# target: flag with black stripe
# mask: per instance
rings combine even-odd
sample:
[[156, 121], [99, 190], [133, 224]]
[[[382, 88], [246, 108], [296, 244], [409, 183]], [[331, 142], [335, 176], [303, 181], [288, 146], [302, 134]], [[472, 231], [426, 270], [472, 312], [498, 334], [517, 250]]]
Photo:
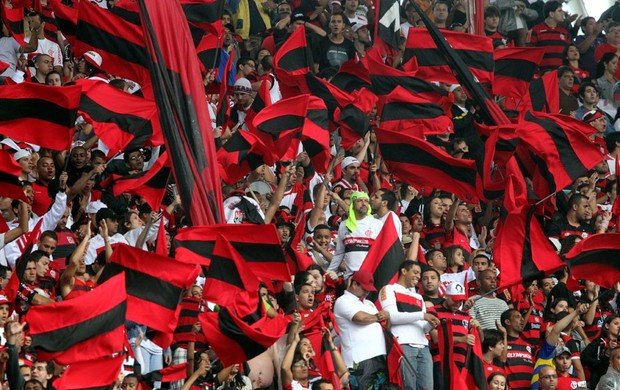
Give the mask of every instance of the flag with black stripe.
[[211, 261], [216, 240], [219, 234], [223, 235], [231, 244], [232, 246], [251, 267], [252, 271], [260, 278], [275, 280], [290, 281], [290, 275], [277, 230], [273, 224], [262, 225], [246, 224], [236, 225], [224, 224], [220, 225], [192, 227], [180, 229], [174, 240], [176, 251], [176, 259], [185, 263], [209, 266]]
[[615, 284], [620, 278], [620, 264], [618, 264], [618, 257], [620, 254], [620, 233], [592, 234], [576, 244], [565, 256], [566, 261], [573, 277], [577, 280], [588, 280], [599, 285], [604, 288], [613, 288]]
[[152, 371], [142, 376], [142, 380], [149, 382], [160, 382], [167, 383], [175, 381], [182, 380], [186, 379], [187, 375], [187, 367], [188, 363], [187, 362], [179, 364], [173, 365], [157, 370]]
[[25, 16], [24, 7], [18, 7], [14, 5], [12, 8], [8, 8], [6, 2], [2, 2], [0, 8], [2, 19], [11, 36], [23, 47], [25, 46], [24, 20]]
[[41, 7], [40, 11], [42, 15], [42, 21], [45, 22], [44, 31], [44, 35], [47, 39], [57, 43], [57, 32], [58, 30], [52, 8], [50, 3], [46, 4], [40, 4], [40, 8]]
[[53, 360], [57, 363], [64, 365], [82, 361], [102, 358], [123, 351], [125, 336], [125, 321], [128, 305], [128, 299], [126, 291], [125, 278], [122, 274], [111, 278], [105, 283], [99, 285], [89, 293], [74, 299], [51, 304], [32, 306], [24, 318], [29, 326], [29, 334], [32, 339], [32, 347], [36, 350], [38, 359], [42, 361]]
[[256, 135], [247, 131], [236, 131], [227, 141], [222, 147], [217, 150], [217, 162], [219, 166], [221, 179], [230, 185], [234, 184], [255, 169], [265, 164], [271, 166], [278, 160], [274, 150], [265, 145], [261, 139]]
[[396, 281], [399, 271], [399, 267], [406, 258], [402, 246], [401, 240], [396, 230], [394, 218], [391, 212], [386, 219], [380, 232], [370, 249], [360, 269], [365, 270], [373, 275], [375, 288], [379, 291], [385, 286]]
[[328, 112], [324, 102], [320, 99], [310, 95], [308, 102], [306, 116], [302, 130], [301, 139], [304, 149], [308, 154], [316, 171], [322, 174], [326, 172], [331, 157], [330, 152], [330, 141]]
[[96, 135], [101, 139], [110, 150], [108, 154], [113, 155], [127, 148], [131, 144], [130, 148], [141, 147], [146, 145], [155, 146], [164, 144], [163, 134], [159, 131], [155, 133], [151, 121], [157, 119], [157, 109], [155, 103], [146, 99], [126, 93], [102, 81], [90, 80], [79, 80], [76, 84], [82, 87], [79, 110], [87, 122], [92, 124]]
[[229, 241], [220, 234], [216, 240], [209, 268], [207, 273], [203, 296], [206, 301], [212, 302], [224, 307], [235, 306], [236, 314], [250, 322], [254, 322], [264, 316], [263, 304], [258, 294], [259, 286], [259, 280], [238, 252], [234, 249]]
[[230, 102], [229, 81], [233, 79], [231, 72], [233, 68], [233, 55], [228, 55], [220, 83], [220, 84], [216, 117], [216, 126], [223, 126], [229, 121], [230, 115]]
[[[177, 323], [180, 310], [179, 304], [184, 289], [192, 285], [199, 272], [199, 268], [193, 265], [181, 263], [166, 257], [162, 256], [123, 244], [118, 244], [100, 276], [98, 283], [105, 281], [124, 271], [127, 288], [127, 300], [128, 306], [127, 319], [149, 327], [169, 336], [168, 344], [170, 342]], [[157, 344], [166, 349], [169, 344], [165, 345]]]
[[467, 385], [466, 389], [477, 390], [487, 390], [488, 386], [485, 368], [485, 363], [482, 351], [480, 336], [477, 328], [471, 328], [469, 333], [474, 336], [476, 341], [473, 346], [469, 345], [467, 346], [468, 352], [467, 350], [465, 365], [461, 373], [465, 382]]
[[536, 206], [523, 205], [511, 211], [499, 223], [494, 249], [494, 259], [502, 271], [501, 286], [506, 287], [520, 283], [524, 280], [535, 279], [551, 273], [565, 266], [547, 238], [534, 215]]
[[54, 381], [54, 388], [60, 390], [81, 390], [108, 389], [112, 387], [116, 382], [126, 356], [121, 354], [114, 357], [104, 357], [100, 359], [76, 362], [71, 364], [63, 373], [59, 378]]
[[[411, 58], [415, 57], [417, 64], [416, 76], [426, 80], [440, 81], [451, 84], [458, 83], [447, 60], [443, 54], [437, 47], [430, 34], [426, 28], [410, 28], [403, 58], [404, 68]], [[480, 83], [493, 83], [494, 70], [493, 47], [492, 39], [484, 36], [445, 30], [441, 33]]]
[[26, 202], [30, 202], [25, 195], [22, 185], [18, 178], [22, 171], [21, 166], [14, 160], [12, 155], [5, 150], [0, 150], [0, 196], [7, 197], [13, 199], [20, 199]]
[[395, 131], [401, 129], [406, 129], [415, 128], [419, 133], [420, 137], [428, 135], [451, 133], [455, 130], [451, 118], [447, 116], [441, 106], [419, 97], [415, 94], [399, 86], [382, 99], [378, 107], [378, 113], [381, 117], [381, 128]]
[[142, 197], [151, 206], [153, 210], [158, 210], [161, 206], [162, 200], [166, 192], [166, 187], [171, 174], [171, 163], [166, 150], [157, 160], [149, 170], [127, 176], [112, 175], [111, 182], [114, 195], [117, 196], [127, 192]]
[[193, 326], [198, 320], [198, 315], [201, 311], [201, 299], [190, 296], [184, 296], [180, 304], [181, 308], [177, 324], [173, 334], [173, 343], [185, 344], [195, 339], [195, 335], [191, 331]]
[[350, 60], [343, 63], [340, 67], [338, 73], [329, 81], [336, 87], [346, 92], [351, 93], [362, 88], [371, 89], [371, 84], [369, 72], [362, 62], [354, 60]]
[[[584, 175], [604, 158], [599, 148], [586, 136], [587, 124], [561, 116], [554, 116], [542, 113], [536, 113], [528, 112], [520, 123], [516, 130], [516, 134], [521, 140], [518, 148], [526, 149], [539, 157], [539, 162], [550, 175], [533, 177], [534, 185], [534, 191], [541, 199], [564, 188], [573, 182], [576, 178]], [[547, 192], [541, 192], [540, 188], [548, 188]], [[538, 185], [538, 181], [545, 182]]]
[[209, 70], [220, 67], [224, 37], [216, 34], [205, 34], [201, 39], [196, 49], [202, 74], [206, 74]]
[[505, 96], [505, 107], [509, 109], [517, 109], [522, 103], [524, 97], [528, 91], [531, 82], [535, 74], [539, 64], [545, 52], [544, 48], [522, 47], [517, 48], [509, 48], [493, 51], [495, 64], [494, 73], [494, 81], [492, 85], [493, 94], [499, 96]]
[[155, 97], [166, 144], [173, 166], [173, 171], [183, 205], [193, 225], [206, 225], [220, 222], [223, 217], [223, 200], [221, 190], [221, 183], [213, 139], [213, 131], [209, 114], [205, 101], [204, 87], [196, 54], [184, 14], [178, 2], [150, 0], [140, 0], [142, 26], [150, 59], [149, 68]]
[[76, 42], [76, 36], [78, 16], [78, 9], [64, 4], [62, 0], [48, 0], [53, 11], [57, 30], [60, 30], [65, 38], [74, 46]]
[[401, 35], [400, 20], [400, 2], [396, 0], [377, 0], [375, 1], [377, 13], [374, 32], [375, 42], [375, 47], [379, 47], [385, 54], [392, 53], [396, 53], [399, 49]]
[[277, 51], [274, 57], [274, 69], [280, 81], [287, 84], [288, 77], [305, 75], [312, 71], [313, 65], [313, 57], [307, 44], [306, 35], [306, 31], [304, 26], [299, 26], [290, 36]]
[[422, 185], [440, 189], [454, 194], [460, 199], [468, 203], [475, 203], [478, 199], [476, 188], [477, 182], [477, 172], [475, 160], [454, 158], [441, 149], [418, 137], [407, 132], [407, 129], [398, 131], [391, 131], [377, 128], [376, 134], [379, 145], [380, 152], [389, 170], [403, 181], [415, 186]]
[[408, 364], [403, 362], [404, 354], [402, 347], [396, 338], [388, 328], [382, 326], [386, 347], [386, 355], [387, 367], [389, 382], [396, 384], [401, 388], [403, 388], [401, 364]]
[[199, 315], [203, 332], [209, 344], [225, 366], [243, 363], [263, 353], [285, 334], [287, 326], [290, 320], [286, 317], [279, 315], [272, 319], [265, 317], [250, 326], [236, 315], [231, 308], [222, 308], [218, 313], [204, 313]]
[[181, 6], [186, 19], [189, 24], [203, 30], [208, 30], [211, 24], [218, 22], [222, 17], [225, 5], [225, 0], [180, 0]]
[[13, 84], [0, 87], [0, 134], [25, 142], [31, 143], [47, 148], [60, 151], [70, 149], [74, 131], [74, 127], [80, 99], [80, 86], [71, 86], [60, 88], [41, 84], [29, 83]]
[[522, 111], [532, 110], [533, 111], [555, 114], [559, 113], [560, 109], [559, 83], [557, 70], [548, 72], [539, 78], [532, 80], [529, 85], [529, 89], [524, 98], [524, 105], [522, 106]]

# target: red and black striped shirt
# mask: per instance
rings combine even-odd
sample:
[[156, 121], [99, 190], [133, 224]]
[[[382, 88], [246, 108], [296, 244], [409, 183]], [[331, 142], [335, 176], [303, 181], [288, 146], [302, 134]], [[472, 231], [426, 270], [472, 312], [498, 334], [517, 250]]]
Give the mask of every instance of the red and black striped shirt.
[[509, 386], [513, 390], [528, 390], [530, 389], [534, 366], [533, 353], [534, 348], [521, 337], [517, 338], [508, 336], [507, 355], [507, 359], [505, 367]]
[[[461, 337], [466, 336], [469, 332], [469, 324], [471, 320], [471, 316], [467, 313], [462, 311], [453, 312], [447, 309], [442, 304], [429, 309], [428, 312], [435, 315], [441, 320], [446, 319], [452, 322], [453, 337]], [[467, 343], [458, 343], [454, 342], [454, 359], [457, 366], [460, 369], [464, 367], [467, 348]], [[433, 362], [439, 362], [439, 352], [437, 344], [431, 344], [431, 354], [433, 357]]]
[[541, 72], [557, 69], [558, 67], [562, 66], [563, 62], [562, 55], [565, 48], [569, 43], [569, 35], [567, 30], [562, 27], [558, 26], [554, 28], [549, 26], [543, 22], [533, 27], [531, 31], [530, 43], [531, 43], [538, 47], [542, 47], [545, 49], [545, 53], [540, 65]]

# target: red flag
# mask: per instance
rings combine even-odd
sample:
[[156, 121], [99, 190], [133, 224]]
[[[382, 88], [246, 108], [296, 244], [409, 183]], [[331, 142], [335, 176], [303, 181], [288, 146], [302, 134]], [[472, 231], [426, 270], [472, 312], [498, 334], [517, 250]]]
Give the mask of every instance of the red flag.
[[119, 275], [100, 285], [89, 293], [71, 300], [51, 304], [32, 306], [23, 320], [29, 324], [29, 333], [32, 339], [32, 346], [37, 352], [38, 359], [42, 361], [53, 360], [62, 365], [108, 356], [122, 351], [125, 337], [125, 317], [127, 309], [127, 300], [124, 275]]
[[209, 29], [211, 24], [215, 23], [221, 19], [225, 4], [224, 0], [179, 0], [186, 19], [189, 24], [205, 30]]
[[419, 133], [420, 138], [424, 135], [443, 134], [454, 131], [452, 121], [450, 117], [446, 116], [442, 107], [422, 98], [400, 86], [398, 86], [388, 95], [383, 98], [378, 108], [378, 112], [381, 116], [381, 127], [386, 130], [398, 131], [398, 130], [415, 128]]
[[322, 100], [313, 96], [309, 96], [308, 107], [302, 131], [301, 139], [304, 149], [308, 154], [316, 171], [320, 173], [325, 173], [331, 157], [330, 152], [330, 140], [327, 108]]
[[375, 129], [382, 157], [391, 172], [402, 180], [411, 184], [426, 185], [453, 193], [461, 199], [469, 203], [475, 203], [478, 198], [476, 194], [476, 165], [474, 160], [454, 158], [439, 148], [411, 134], [411, 129], [396, 131], [390, 131], [382, 129]]
[[370, 272], [374, 277], [374, 284], [377, 291], [389, 284], [395, 283], [398, 277], [399, 267], [406, 258], [402, 246], [401, 240], [396, 230], [393, 213], [389, 213], [380, 232], [370, 249], [360, 269]]
[[[308, 214], [310, 214], [302, 210], [297, 214], [299, 217], [296, 225], [295, 234], [289, 244], [284, 249], [284, 251], [289, 269], [292, 275], [296, 274], [297, 272], [304, 271], [311, 265], [315, 264], [314, 260], [311, 257], [304, 253], [297, 252], [297, 246], [303, 238]], [[302, 194], [298, 194], [296, 198], [302, 197]]]
[[408, 364], [403, 362], [404, 354], [402, 348], [397, 339], [387, 328], [383, 327], [384, 337], [386, 345], [386, 354], [388, 374], [389, 382], [396, 384], [401, 388], [403, 387], [402, 374], [400, 368], [402, 364]]
[[217, 162], [219, 165], [220, 175], [225, 182], [231, 185], [238, 181], [255, 169], [265, 164], [271, 166], [277, 161], [277, 157], [274, 151], [264, 144], [258, 136], [247, 131], [236, 131], [228, 140], [217, 152]]
[[2, 17], [4, 24], [8, 29], [11, 36], [23, 47], [25, 46], [24, 21], [25, 14], [24, 7], [19, 7], [14, 1], [10, 9], [8, 8], [6, 2], [2, 2], [0, 9]]
[[225, 366], [243, 363], [261, 354], [274, 344], [281, 336], [285, 334], [289, 319], [280, 315], [272, 319], [264, 317], [253, 325], [249, 325], [227, 308], [222, 308], [218, 313], [205, 313], [198, 315], [202, 326], [202, 331], [210, 345]]
[[18, 179], [18, 177], [22, 172], [22, 168], [14, 159], [12, 155], [5, 150], [0, 149], [0, 196], [4, 196], [13, 199], [20, 199], [29, 202], [24, 193], [21, 183]]
[[560, 110], [560, 105], [559, 84], [557, 71], [552, 71], [545, 74], [541, 77], [530, 82], [529, 93], [525, 95], [524, 104], [519, 106], [521, 111], [525, 112], [528, 110], [539, 111], [557, 114]]
[[102, 81], [90, 80], [80, 80], [76, 83], [83, 88], [79, 106], [79, 110], [87, 122], [92, 124], [96, 134], [110, 150], [108, 155], [113, 155], [127, 148], [140, 147], [146, 145], [156, 146], [164, 144], [163, 135], [159, 131], [154, 133], [151, 121], [156, 119], [157, 109], [154, 102], [124, 92]]
[[[327, 333], [321, 333], [321, 343], [320, 354], [316, 360], [317, 367], [321, 375], [324, 379], [330, 380], [335, 389], [342, 389], [342, 385], [338, 374], [335, 368], [332, 355], [331, 345]], [[305, 336], [307, 337], [307, 333]]]
[[336, 87], [346, 92], [351, 93], [362, 88], [372, 89], [369, 72], [362, 62], [355, 60], [348, 60], [341, 65], [337, 74], [329, 81]]
[[[127, 283], [128, 305], [127, 319], [149, 327], [163, 333], [169, 333], [171, 339], [177, 323], [180, 309], [179, 302], [184, 289], [192, 285], [198, 275], [199, 269], [195, 266], [175, 261], [167, 257], [161, 256], [122, 244], [118, 244], [100, 277], [99, 281], [105, 281], [124, 271]], [[163, 348], [167, 348], [167, 345], [159, 345]], [[148, 257], [148, 262], [143, 261]]]
[[166, 229], [165, 224], [163, 218], [159, 222], [160, 224], [158, 230], [155, 252], [157, 255], [164, 256], [168, 256], [167, 240], [166, 235]]
[[530, 83], [536, 73], [537, 68], [545, 52], [544, 48], [522, 47], [517, 48], [509, 48], [493, 51], [494, 59], [495, 63], [493, 89], [493, 95], [505, 96], [505, 106], [509, 109], [516, 109], [521, 106], [523, 100], [529, 89]]
[[[212, 69], [217, 68], [220, 62], [222, 49], [224, 38], [222, 35], [212, 34], [206, 34], [201, 39], [196, 49], [197, 56], [198, 56], [201, 73], [206, 75], [207, 72]], [[229, 55], [229, 60], [235, 56]]]
[[437, 328], [438, 334], [438, 344], [441, 373], [440, 372], [443, 387], [441, 388], [450, 389], [467, 388], [462, 381], [462, 377], [453, 358], [454, 350], [454, 340], [452, 328], [452, 322], [449, 320], [442, 320]]
[[[619, 224], [620, 222], [620, 197], [616, 196], [612, 208], [612, 215], [616, 216], [617, 220], [616, 222], [616, 226], [620, 226]], [[620, 187], [620, 162], [617, 156], [615, 160], [616, 184], [616, 188], [617, 192]]]
[[101, 69], [110, 74], [127, 78], [142, 84], [148, 84], [148, 64], [149, 60], [147, 51], [144, 46], [144, 34], [140, 26], [130, 23], [117, 15], [89, 1], [80, 1], [78, 7], [78, 19], [76, 33], [77, 41], [74, 48], [76, 56], [79, 57], [89, 50], [95, 50], [102, 58]]
[[14, 85], [0, 87], [0, 133], [20, 141], [32, 143], [55, 150], [66, 150], [70, 149], [75, 121], [80, 98], [80, 87], [74, 86], [59, 88], [45, 85], [30, 83], [22, 83]]
[[198, 315], [201, 310], [201, 299], [189, 296], [183, 296], [181, 304], [181, 308], [179, 318], [173, 336], [173, 342], [181, 344], [186, 344], [187, 342], [195, 340], [195, 335], [191, 332], [193, 324], [198, 321]]
[[120, 354], [114, 357], [105, 357], [100, 359], [76, 362], [71, 364], [63, 373], [61, 377], [54, 381], [54, 388], [58, 390], [71, 390], [101, 388], [109, 388], [116, 382], [126, 356]]
[[465, 367], [461, 373], [467, 389], [476, 390], [486, 390], [488, 386], [487, 381], [485, 367], [485, 362], [483, 356], [480, 337], [478, 329], [472, 328], [469, 333], [475, 336], [476, 341], [473, 347], [468, 345], [468, 351], [466, 357]]
[[258, 296], [259, 280], [227, 239], [223, 235], [218, 235], [214, 248], [203, 292], [203, 299], [225, 307], [235, 306], [237, 315], [243, 318], [257, 313], [262, 313], [262, 300]]
[[535, 206], [522, 206], [513, 211], [508, 213], [504, 221], [500, 221], [495, 244], [494, 259], [502, 271], [501, 276], [501, 286], [506, 287], [551, 273], [565, 266], [551, 245], [534, 216]]
[[277, 230], [273, 224], [264, 225], [246, 224], [236, 225], [224, 224], [222, 225], [200, 226], [181, 229], [175, 237], [174, 242], [176, 250], [176, 257], [179, 261], [194, 264], [209, 266], [217, 237], [221, 234], [230, 242], [232, 246], [251, 267], [252, 271], [261, 279], [290, 281], [290, 273], [288, 269]]
[[565, 256], [566, 261], [570, 269], [572, 277], [577, 280], [582, 279], [591, 281], [599, 285], [604, 288], [612, 288], [620, 277], [620, 269], [618, 265], [617, 259], [620, 252], [620, 233], [606, 233], [600, 234], [590, 235], [575, 245]]
[[279, 79], [282, 83], [289, 84], [290, 76], [298, 76], [308, 74], [312, 68], [312, 55], [309, 50], [306, 39], [306, 31], [304, 26], [299, 26], [282, 45], [276, 53], [274, 57], [274, 69]]
[[188, 363], [186, 362], [184, 363], [170, 366], [154, 371], [152, 371], [143, 376], [143, 379], [150, 382], [162, 382], [166, 383], [186, 379], [187, 375], [187, 367]]
[[113, 192], [116, 197], [126, 192], [143, 197], [153, 210], [158, 210], [166, 191], [166, 187], [171, 173], [171, 164], [166, 150], [157, 160], [148, 171], [144, 171], [134, 175], [124, 176], [113, 175], [112, 180]]
[[230, 111], [230, 102], [229, 85], [228, 87], [230, 73], [233, 66], [233, 55], [229, 55], [226, 63], [222, 79], [220, 85], [216, 118], [216, 126], [223, 126], [229, 121]]
[[[452, 84], [458, 83], [447, 60], [440, 51], [431, 37], [430, 32], [423, 28], [414, 27], [409, 29], [403, 61], [405, 69], [407, 61], [415, 56], [417, 63], [416, 76], [426, 80], [440, 81]], [[492, 38], [464, 33], [445, 30], [441, 32], [450, 45], [462, 59], [480, 83], [493, 83], [493, 71], [494, 67]]]
[[205, 100], [203, 83], [194, 49], [185, 17], [179, 4], [175, 2], [165, 2], [154, 0], [144, 0], [139, 2], [141, 7], [141, 19], [150, 59], [149, 65], [167, 148], [174, 163], [173, 170], [185, 210], [188, 212], [193, 225], [202, 225], [218, 223], [223, 219], [223, 202], [212, 130]]
[[71, 7], [63, 3], [62, 0], [48, 0], [51, 7], [54, 13], [57, 29], [61, 31], [64, 37], [74, 46], [76, 42], [76, 35], [78, 15], [78, 11], [75, 7]]

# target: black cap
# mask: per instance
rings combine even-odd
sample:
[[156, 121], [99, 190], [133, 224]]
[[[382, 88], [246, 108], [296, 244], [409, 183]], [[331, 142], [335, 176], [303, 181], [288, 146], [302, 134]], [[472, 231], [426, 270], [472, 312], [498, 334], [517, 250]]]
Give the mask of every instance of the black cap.
[[115, 220], [117, 219], [117, 215], [116, 214], [112, 209], [108, 208], [101, 208], [96, 214], [96, 220], [97, 226], [103, 220], [107, 219], [111, 219]]
[[309, 18], [302, 13], [296, 13], [291, 16], [291, 23], [298, 21], [308, 22], [309, 20]]

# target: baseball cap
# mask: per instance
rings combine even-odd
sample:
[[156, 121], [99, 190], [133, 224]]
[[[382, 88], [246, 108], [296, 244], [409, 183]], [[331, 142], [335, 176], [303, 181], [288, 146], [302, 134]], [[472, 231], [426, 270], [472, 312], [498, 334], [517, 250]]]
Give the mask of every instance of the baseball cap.
[[117, 216], [115, 212], [111, 209], [106, 207], [107, 208], [101, 208], [96, 214], [96, 220], [97, 226], [103, 220], [108, 219], [112, 219], [116, 220]]
[[100, 69], [102, 62], [102, 58], [100, 54], [95, 51], [90, 50], [84, 53], [83, 57], [86, 61], [95, 66]]
[[239, 78], [235, 83], [233, 87], [234, 92], [237, 93], [241, 93], [248, 94], [252, 92], [252, 87], [250, 81], [246, 78]]
[[355, 281], [361, 285], [364, 290], [371, 292], [377, 291], [374, 285], [374, 280], [373, 275], [369, 272], [365, 270], [358, 270], [352, 275], [351, 280]]
[[341, 168], [344, 170], [345, 169], [350, 165], [355, 163], [359, 164], [359, 162], [356, 158], [351, 156], [348, 156], [344, 158], [341, 164]]
[[583, 122], [588, 123], [589, 123], [598, 119], [603, 116], [603, 113], [599, 110], [594, 110], [587, 112], [583, 117]]
[[31, 152], [29, 150], [25, 149], [21, 149], [14, 153], [13, 157], [15, 161], [19, 161], [22, 158], [31, 156]]
[[298, 21], [308, 22], [309, 20], [309, 18], [302, 13], [296, 13], [291, 16], [291, 23]]
[[352, 25], [352, 28], [353, 32], [357, 32], [359, 30], [363, 28], [367, 28], [368, 24], [366, 22], [358, 21]]
[[565, 346], [557, 346], [554, 352], [554, 357], [557, 357], [563, 354], [563, 353], [567, 353], [570, 355], [571, 355], [571, 351]]
[[4, 291], [5, 290], [0, 290], [0, 305], [4, 304], [8, 304], [9, 302], [9, 300]]
[[91, 202], [86, 206], [85, 211], [88, 214], [96, 214], [100, 209], [108, 207], [107, 206], [107, 205], [99, 200], [96, 201], [92, 202]]
[[446, 291], [445, 295], [450, 297], [454, 300], [466, 300], [467, 298], [466, 291], [464, 287], [461, 283], [457, 282], [453, 282], [446, 287]]
[[331, 0], [330, 3], [330, 5], [336, 4], [341, 6], [342, 4], [340, 0]]
[[452, 84], [449, 88], [449, 92], [453, 92], [458, 88], [462, 86], [459, 84]]

